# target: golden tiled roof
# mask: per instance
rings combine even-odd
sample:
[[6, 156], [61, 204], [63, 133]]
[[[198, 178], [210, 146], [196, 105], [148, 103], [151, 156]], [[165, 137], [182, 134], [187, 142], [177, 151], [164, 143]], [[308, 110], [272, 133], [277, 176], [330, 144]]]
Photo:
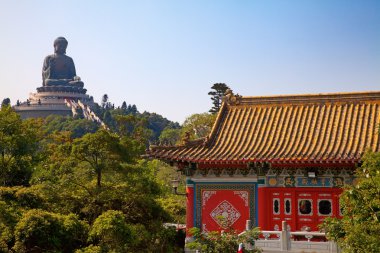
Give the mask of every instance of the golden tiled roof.
[[185, 145], [173, 147], [154, 147], [148, 152], [149, 156], [170, 161], [196, 162], [202, 164], [244, 164], [250, 162], [269, 162], [273, 164], [310, 163], [355, 163], [359, 161], [363, 153], [368, 149], [375, 151], [380, 151], [379, 143], [380, 99], [380, 92], [361, 92], [359, 93], [345, 93], [277, 96], [259, 97], [243, 97], [235, 105], [224, 102], [218, 116], [212, 131], [208, 138], [189, 143]]

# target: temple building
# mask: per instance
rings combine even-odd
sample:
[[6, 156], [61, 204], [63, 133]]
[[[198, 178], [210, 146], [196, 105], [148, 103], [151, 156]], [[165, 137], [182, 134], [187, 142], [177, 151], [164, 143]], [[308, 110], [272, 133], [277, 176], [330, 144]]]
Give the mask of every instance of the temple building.
[[21, 114], [21, 118], [29, 118], [46, 117], [52, 114], [75, 116], [78, 113], [82, 114], [89, 119], [99, 121], [99, 119], [92, 113], [91, 108], [94, 104], [93, 98], [86, 94], [87, 90], [84, 88], [84, 84], [76, 74], [74, 62], [72, 58], [66, 55], [66, 50], [68, 43], [64, 37], [58, 37], [54, 42], [54, 54], [47, 56], [44, 61], [42, 71], [42, 86], [37, 88], [37, 93], [30, 93], [29, 98], [23, 102], [17, 101], [17, 104], [13, 107], [17, 113]]
[[286, 221], [291, 231], [319, 231], [318, 225], [327, 217], [340, 217], [339, 196], [345, 184], [355, 184], [354, 170], [360, 165], [363, 154], [367, 149], [379, 152], [380, 92], [368, 92], [246, 97], [234, 95], [230, 90], [225, 97], [212, 130], [207, 138], [190, 141], [178, 146], [151, 146], [148, 152], [148, 156], [165, 161], [175, 166], [186, 176], [187, 208], [187, 228], [198, 227], [205, 231], [221, 230], [230, 226], [239, 231], [244, 230], [247, 220], [264, 230], [281, 230], [281, 222]]

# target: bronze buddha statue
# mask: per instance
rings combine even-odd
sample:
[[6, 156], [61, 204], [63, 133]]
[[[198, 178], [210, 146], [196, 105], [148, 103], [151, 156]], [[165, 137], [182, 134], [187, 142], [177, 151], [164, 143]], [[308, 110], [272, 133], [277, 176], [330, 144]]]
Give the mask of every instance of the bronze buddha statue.
[[63, 37], [58, 37], [54, 42], [54, 54], [45, 57], [42, 70], [43, 86], [61, 86], [76, 87], [83, 88], [83, 82], [81, 82], [80, 78], [76, 76], [76, 72], [74, 62], [72, 58], [66, 55], [66, 49], [69, 42]]

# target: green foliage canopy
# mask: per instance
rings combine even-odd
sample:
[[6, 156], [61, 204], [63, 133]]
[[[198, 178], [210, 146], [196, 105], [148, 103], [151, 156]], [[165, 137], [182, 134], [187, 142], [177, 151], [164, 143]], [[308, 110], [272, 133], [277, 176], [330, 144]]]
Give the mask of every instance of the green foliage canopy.
[[[108, 112], [110, 121], [116, 122], [113, 126], [116, 133], [102, 129], [94, 123], [86, 120], [55, 116], [37, 120], [23, 120], [9, 107], [3, 107], [0, 112], [0, 170], [1, 175], [0, 192], [0, 252], [125, 252], [132, 248], [139, 252], [174, 252], [177, 233], [174, 228], [167, 228], [162, 225], [166, 222], [175, 223], [184, 221], [185, 206], [184, 199], [171, 193], [170, 179], [176, 174], [172, 167], [157, 161], [145, 161], [140, 158], [153, 135], [168, 126], [175, 128], [180, 127], [157, 114], [142, 113], [129, 113], [129, 107], [125, 104], [123, 109], [115, 109], [107, 103], [101, 110]], [[126, 236], [121, 238], [110, 232], [117, 228], [123, 228]], [[113, 224], [112, 230], [107, 230], [108, 224]], [[120, 119], [119, 126], [116, 119]]]
[[39, 160], [39, 142], [41, 135], [39, 129], [41, 125], [41, 121], [34, 119], [22, 121], [19, 115], [13, 111], [12, 107], [2, 107], [0, 111], [0, 186], [21, 185], [27, 185], [32, 173], [32, 168]]
[[342, 209], [343, 219], [331, 218], [325, 219], [323, 226], [326, 231], [328, 239], [334, 240], [340, 245], [344, 252], [350, 253], [363, 252], [372, 253], [379, 252], [380, 246], [380, 153], [368, 152], [363, 157], [363, 166], [357, 170], [356, 175], [358, 178], [358, 182], [356, 186], [347, 186], [340, 198], [340, 202]]
[[85, 244], [88, 227], [87, 223], [79, 220], [76, 216], [72, 214], [66, 216], [52, 213], [37, 209], [32, 209], [32, 210], [25, 212], [15, 227], [15, 244], [13, 248], [16, 252], [27, 252], [34, 248], [35, 251], [66, 252], [71, 252], [76, 248]]
[[89, 165], [89, 167], [97, 176], [97, 187], [100, 188], [101, 186], [102, 172], [107, 169], [111, 169], [115, 170], [119, 168], [121, 162], [126, 162], [131, 160], [124, 148], [120, 143], [120, 140], [118, 136], [109, 132], [105, 130], [100, 130], [93, 134], [87, 134], [80, 138], [74, 140], [73, 146], [71, 154], [74, 159], [79, 162]]
[[1, 104], [1, 107], [9, 107], [11, 104], [11, 102], [9, 98], [4, 98]]
[[50, 134], [60, 132], [70, 132], [71, 138], [78, 138], [88, 133], [95, 133], [99, 129], [99, 125], [97, 123], [90, 121], [86, 119], [75, 119], [71, 117], [62, 116], [58, 115], [51, 115], [44, 119], [44, 122], [42, 128], [45, 132], [45, 134]]
[[224, 83], [216, 83], [211, 87], [212, 91], [211, 91], [207, 94], [211, 96], [211, 101], [212, 99], [213, 106], [209, 111], [210, 113], [215, 114], [219, 112], [221, 106], [222, 100], [223, 97], [227, 89], [229, 89], [229, 87]]
[[185, 133], [190, 133], [190, 139], [196, 139], [206, 137], [211, 131], [214, 124], [216, 118], [216, 114], [203, 113], [199, 113], [201, 114], [194, 114], [186, 118], [185, 122], [184, 122], [182, 127], [181, 136], [184, 137]]
[[132, 244], [138, 239], [137, 235], [133, 233], [133, 229], [127, 223], [125, 219], [124, 215], [121, 211], [109, 210], [99, 216], [95, 221], [93, 225], [89, 234], [90, 241], [94, 241], [99, 243], [100, 247], [105, 249], [107, 252], [111, 249], [115, 250], [118, 252], [127, 252], [129, 247], [133, 246]]

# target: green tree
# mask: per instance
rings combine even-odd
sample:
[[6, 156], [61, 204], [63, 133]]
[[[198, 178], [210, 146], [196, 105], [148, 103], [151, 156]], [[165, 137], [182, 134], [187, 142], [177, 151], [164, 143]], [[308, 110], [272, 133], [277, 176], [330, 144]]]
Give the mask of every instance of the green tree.
[[206, 113], [203, 113], [199, 114], [194, 114], [186, 118], [186, 119], [182, 126], [181, 133], [182, 138], [184, 137], [186, 133], [190, 133], [190, 139], [194, 139], [206, 137], [211, 131], [214, 124], [216, 118], [215, 114]]
[[229, 89], [229, 87], [224, 83], [216, 83], [211, 87], [212, 91], [207, 94], [211, 96], [213, 107], [208, 111], [213, 114], [219, 113], [218, 112], [220, 109], [222, 101], [222, 99], [227, 89]]
[[180, 128], [179, 124], [177, 123], [172, 122], [160, 115], [155, 113], [144, 112], [144, 113], [140, 115], [147, 120], [147, 124], [146, 126], [147, 128], [152, 130], [153, 134], [150, 139], [151, 141], [156, 140], [157, 140], [162, 132], [165, 128], [178, 129]]
[[74, 159], [78, 162], [86, 164], [90, 167], [88, 168], [95, 173], [97, 178], [97, 187], [100, 188], [102, 180], [102, 173], [106, 170], [116, 170], [120, 168], [120, 162], [125, 162], [130, 161], [131, 157], [128, 156], [127, 152], [125, 152], [126, 148], [121, 145], [119, 137], [115, 134], [114, 134], [102, 129], [93, 134], [87, 134], [80, 138], [74, 140], [71, 154]]
[[[101, 111], [109, 111], [114, 122], [117, 115], [134, 116], [121, 123], [119, 135], [93, 127], [92, 122], [81, 119], [53, 116], [43, 120], [23, 120], [9, 107], [3, 107], [0, 112], [0, 158], [2, 184], [8, 187], [0, 187], [0, 252], [29, 252], [33, 251], [56, 252], [106, 252], [103, 242], [109, 239], [99, 237], [94, 227], [86, 224], [93, 224], [103, 214], [110, 210], [122, 213], [125, 225], [137, 238], [125, 244], [128, 248], [132, 246], [136, 252], [173, 252], [175, 233], [174, 229], [166, 229], [161, 225], [165, 222], [180, 221], [184, 213], [184, 198], [172, 199], [171, 189], [165, 168], [150, 166], [150, 161], [140, 160], [140, 155], [145, 150], [147, 141], [151, 138], [153, 127], [158, 133], [165, 127], [173, 123], [155, 114], [126, 114], [119, 109], [108, 108]], [[88, 232], [91, 228], [94, 233], [89, 242]], [[111, 252], [125, 252], [114, 247]], [[119, 238], [111, 236], [113, 241]]]
[[138, 114], [139, 112], [136, 105], [134, 103], [130, 108], [130, 112], [134, 115]]
[[89, 235], [90, 241], [97, 243], [102, 248], [107, 252], [112, 250], [115, 252], [126, 252], [132, 246], [133, 242], [137, 240], [137, 236], [134, 232], [130, 225], [127, 224], [124, 215], [121, 211], [109, 210], [98, 217], [95, 221], [90, 231]]
[[15, 185], [27, 185], [31, 175], [33, 165], [34, 165], [38, 162], [40, 157], [39, 148], [40, 131], [39, 130], [41, 123], [39, 120], [30, 120], [22, 121], [19, 115], [10, 107], [2, 107], [0, 111], [0, 185], [6, 186]]
[[[13, 246], [14, 244], [14, 228], [17, 223], [18, 218], [19, 214], [18, 210], [15, 210], [15, 208], [5, 201], [4, 202], [0, 196], [0, 252], [9, 252]], [[0, 188], [0, 192], [3, 193], [5, 192], [1, 189]]]
[[104, 113], [103, 118], [103, 122], [109, 127], [113, 127], [113, 125], [114, 121], [112, 116], [109, 110], [106, 110]]
[[380, 153], [368, 152], [363, 156], [363, 163], [362, 167], [357, 169], [356, 175], [358, 179], [357, 186], [347, 186], [340, 198], [340, 202], [342, 209], [343, 219], [331, 218], [326, 218], [322, 226], [326, 231], [327, 238], [335, 241], [340, 245], [344, 252], [351, 253], [361, 252], [372, 253], [379, 252], [380, 246]]
[[[161, 190], [161, 194], [158, 200], [162, 207], [170, 216], [169, 221], [173, 223], [185, 223], [186, 207], [186, 199], [182, 196], [177, 195], [173, 194], [173, 188], [172, 190], [171, 180], [179, 177], [178, 172], [172, 167], [161, 161], [155, 159], [146, 163], [146, 167], [147, 166], [151, 174], [151, 178], [155, 180], [159, 185]], [[185, 188], [184, 177], [182, 177], [183, 183], [179, 187], [178, 192], [185, 192]]]
[[161, 133], [159, 137], [159, 140], [161, 145], [168, 145], [172, 146], [179, 142], [181, 138], [181, 129], [165, 128]]
[[103, 252], [101, 247], [100, 246], [96, 246], [91, 244], [87, 247], [76, 250], [75, 253], [101, 253]]
[[127, 104], [124, 100], [121, 107], [121, 109], [124, 111], [128, 110], [127, 109]]
[[100, 127], [98, 123], [85, 119], [75, 119], [71, 117], [56, 115], [50, 115], [44, 119], [44, 123], [42, 128], [45, 132], [45, 135], [51, 134], [56, 132], [69, 131], [72, 138], [78, 138], [88, 133], [93, 133], [97, 131]]
[[1, 107], [7, 107], [11, 105], [11, 102], [9, 98], [4, 98], [2, 102]]
[[85, 245], [88, 232], [88, 223], [79, 220], [77, 216], [71, 214], [67, 216], [48, 212], [36, 209], [32, 209], [24, 213], [22, 217], [18, 222], [15, 228], [15, 246], [12, 248], [17, 252], [30, 252], [34, 250], [36, 252], [71, 252], [75, 249]]
[[150, 138], [153, 134], [152, 130], [148, 128], [148, 119], [144, 117], [141, 117], [131, 114], [127, 115], [118, 115], [114, 118], [116, 118], [117, 125], [118, 127], [118, 131], [121, 136], [130, 138], [136, 141], [145, 149], [147, 143]]

